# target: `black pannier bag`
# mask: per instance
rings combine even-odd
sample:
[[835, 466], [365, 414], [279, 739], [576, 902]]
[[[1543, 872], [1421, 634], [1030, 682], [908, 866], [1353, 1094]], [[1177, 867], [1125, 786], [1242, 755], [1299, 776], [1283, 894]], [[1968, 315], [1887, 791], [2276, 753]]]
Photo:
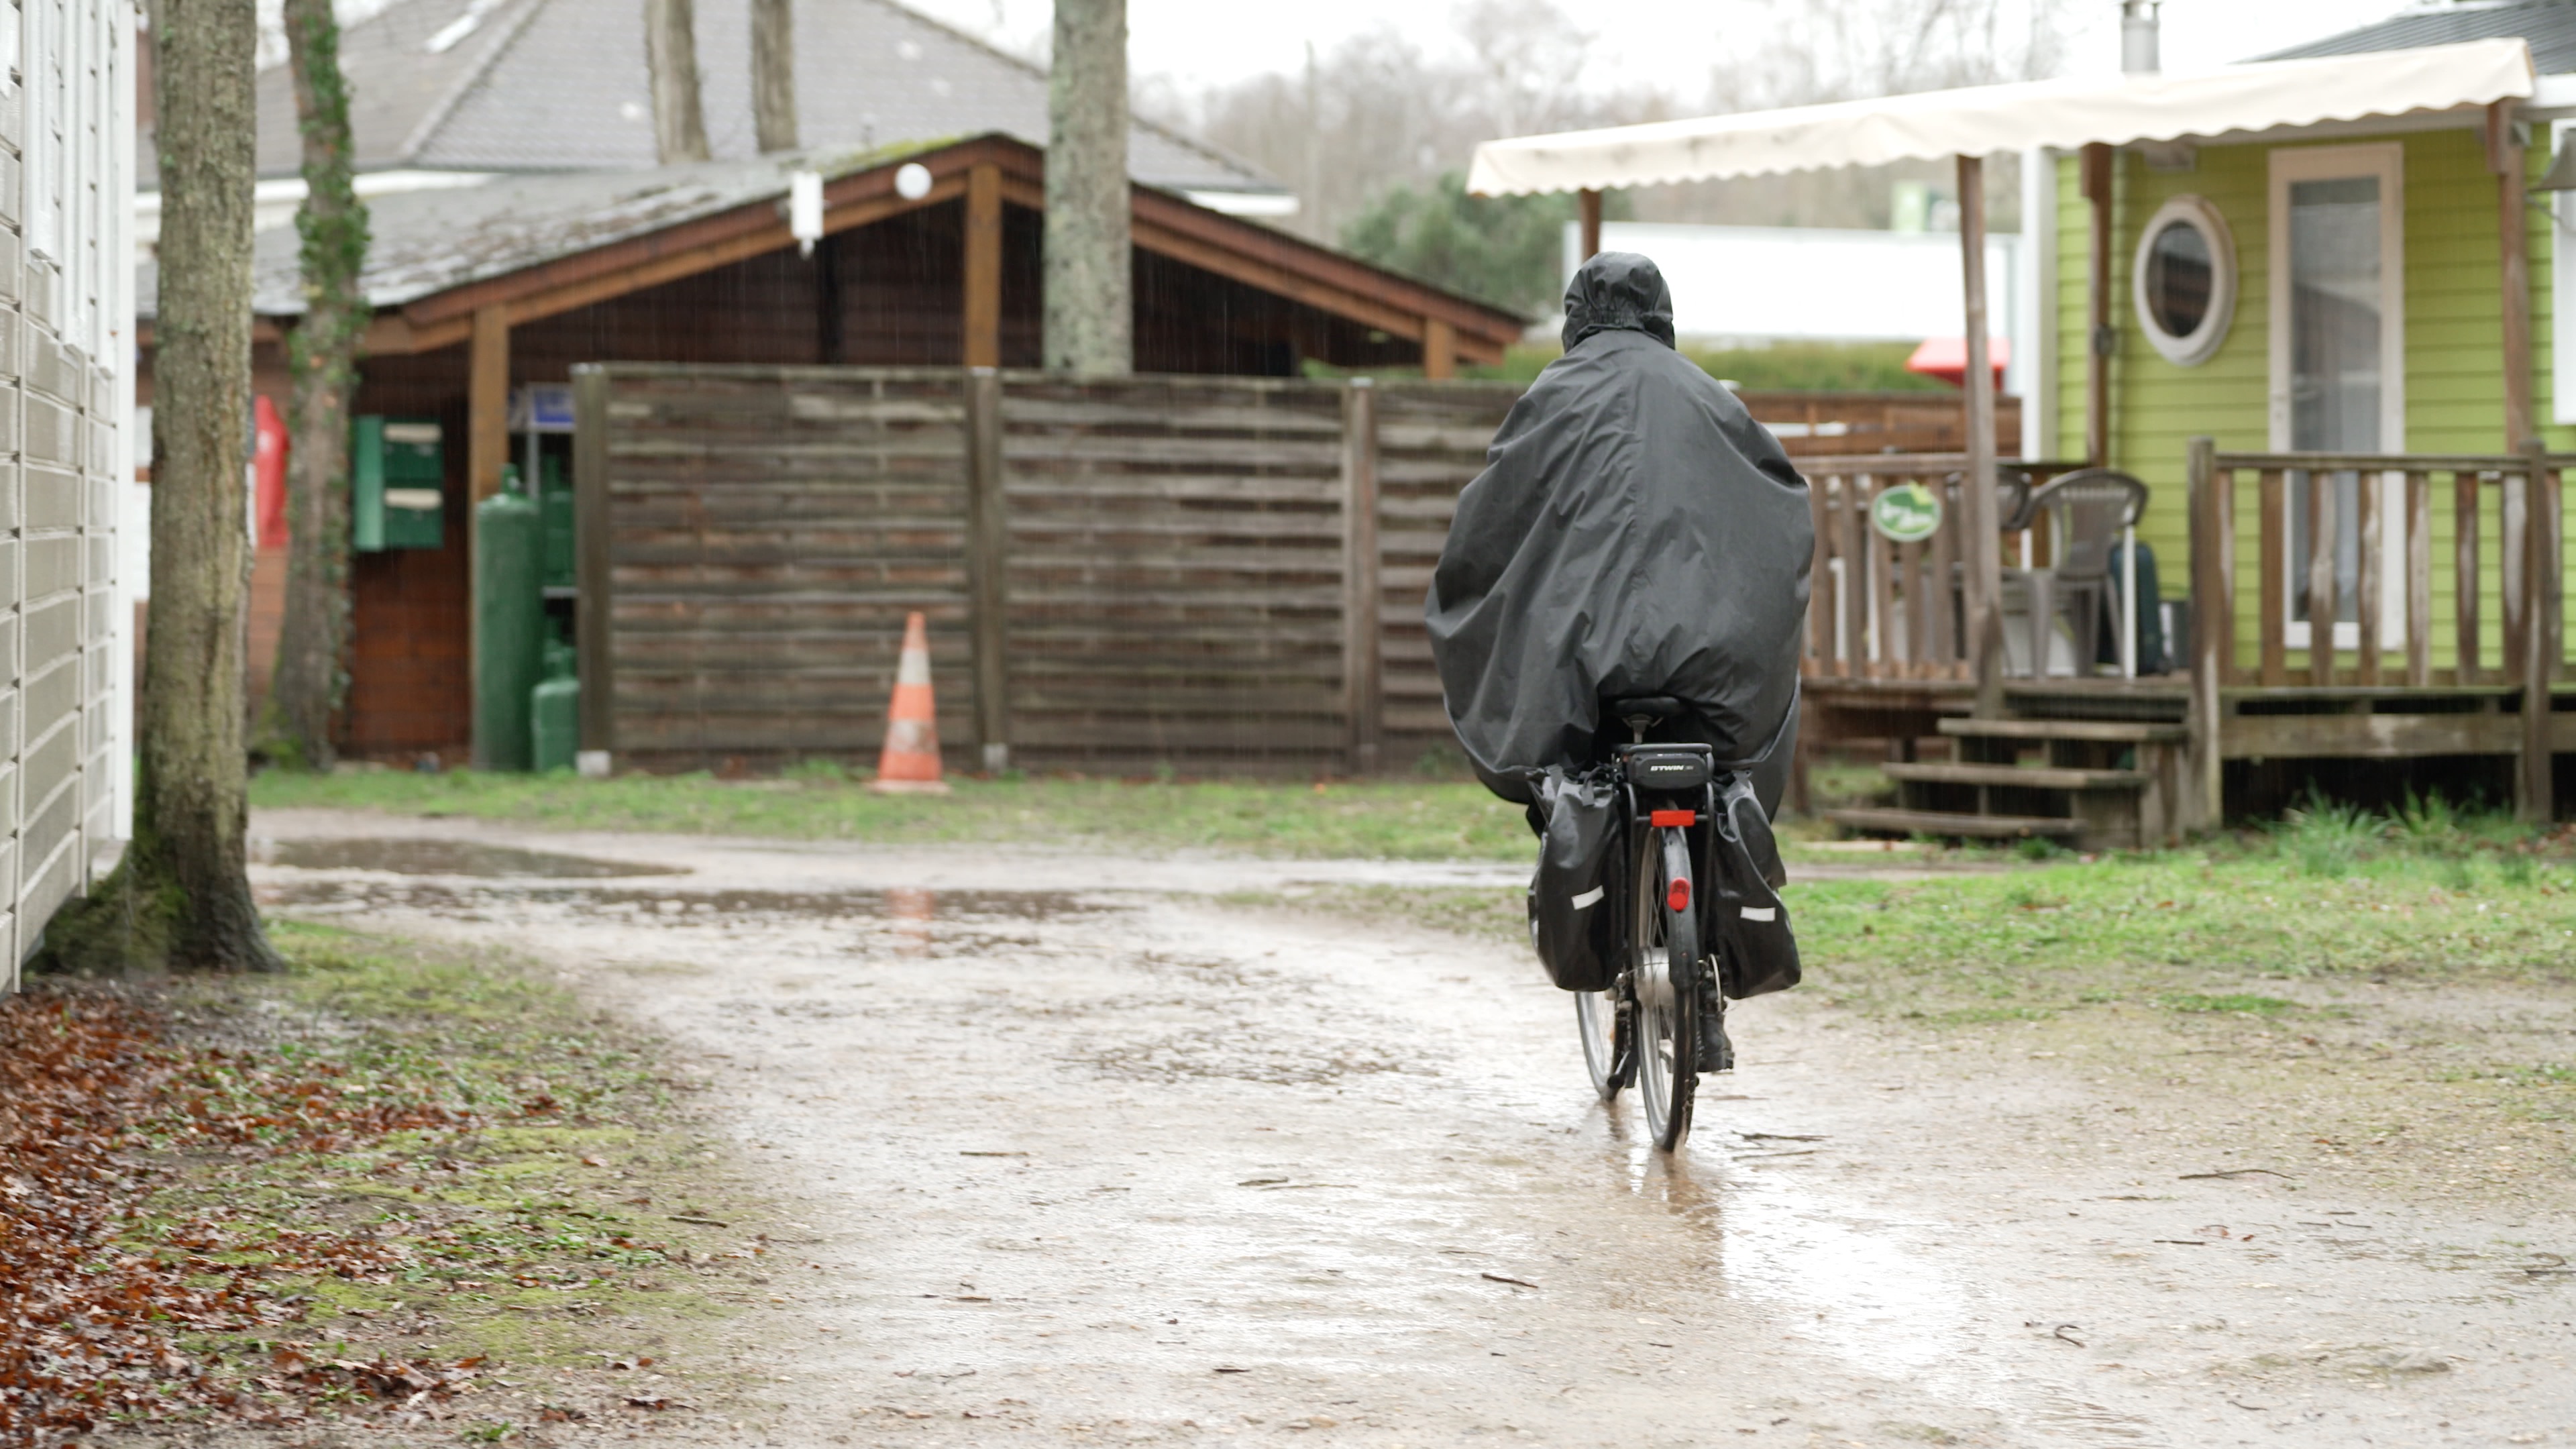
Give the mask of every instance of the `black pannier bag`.
[[1719, 984], [1726, 998], [1741, 999], [1791, 988], [1801, 981], [1800, 957], [1788, 912], [1777, 890], [1786, 880], [1772, 831], [1749, 771], [1731, 771], [1720, 782], [1712, 845], [1714, 888], [1707, 894], [1709, 938], [1719, 965]]
[[1605, 770], [1569, 776], [1562, 768], [1538, 771], [1530, 817], [1541, 834], [1540, 858], [1528, 895], [1533, 945], [1556, 987], [1571, 991], [1596, 991], [1609, 989], [1619, 971], [1619, 938], [1614, 915], [1617, 825], [1620, 796]]

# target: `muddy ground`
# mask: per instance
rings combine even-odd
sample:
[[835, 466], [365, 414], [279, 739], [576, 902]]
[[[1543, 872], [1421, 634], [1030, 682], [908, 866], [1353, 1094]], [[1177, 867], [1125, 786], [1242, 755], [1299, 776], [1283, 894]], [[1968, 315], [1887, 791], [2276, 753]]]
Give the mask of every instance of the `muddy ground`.
[[[1301, 1438], [1360, 1444], [2526, 1444], [2576, 1442], [2576, 1203], [2514, 1188], [2510, 1161], [2459, 1167], [2401, 1191], [2332, 1155], [2262, 1156], [2234, 1105], [2132, 1063], [2023, 1050], [2010, 1033], [1924, 1035], [1794, 994], [1737, 1008], [1740, 1071], [1706, 1085], [1697, 1136], [1674, 1160], [1644, 1148], [1632, 1102], [1604, 1110], [1586, 1089], [1568, 1005], [1521, 951], [1388, 923], [1238, 904], [1304, 882], [1514, 886], [1508, 867], [1108, 859], [1071, 853], [778, 846], [300, 812], [262, 815], [256, 881], [274, 910], [366, 928], [512, 946], [672, 1041], [801, 1239], [758, 1304], [664, 1367], [739, 1386], [653, 1422], [658, 1437], [822, 1445]], [[2514, 1006], [2516, 1030], [2567, 1033], [2570, 1003], [2539, 999]], [[623, 1436], [627, 1425], [547, 1426], [559, 1444]]]

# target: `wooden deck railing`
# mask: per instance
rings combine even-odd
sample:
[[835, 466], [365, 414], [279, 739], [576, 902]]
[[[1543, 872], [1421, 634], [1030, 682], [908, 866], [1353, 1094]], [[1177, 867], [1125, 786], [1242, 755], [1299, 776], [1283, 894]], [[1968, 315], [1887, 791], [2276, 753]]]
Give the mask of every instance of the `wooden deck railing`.
[[[1803, 668], [1808, 677], [1901, 680], [1969, 680], [1976, 676], [1969, 642], [1964, 636], [1955, 579], [1963, 554], [1957, 486], [1967, 464], [1964, 453], [1920, 453], [1801, 457], [1795, 460], [1809, 482], [1816, 544]], [[1871, 510], [1881, 493], [1914, 483], [1930, 489], [1942, 502], [1941, 524], [1928, 539], [1909, 543], [1892, 542], [1872, 527]], [[2034, 484], [2079, 464], [2005, 462], [2031, 475]], [[2004, 558], [2027, 559], [2027, 540], [2007, 533]]]
[[[2563, 648], [2558, 572], [2561, 471], [2576, 459], [2534, 454], [2467, 455], [2299, 453], [2223, 453], [2195, 442], [2191, 457], [2194, 619], [2212, 621], [2215, 679], [2220, 685], [2409, 686], [2520, 685], [2538, 657], [2553, 673]], [[2301, 475], [2358, 474], [2358, 567], [2349, 581], [2338, 577], [2335, 548], [2313, 548], [2303, 577], [2292, 577], [2292, 480]], [[2250, 475], [2256, 494], [2254, 552], [2256, 658], [2239, 660], [2239, 475]], [[2440, 600], [2451, 612], [2452, 661], [2435, 665], [2437, 508], [2447, 515], [2452, 570]], [[2337, 488], [2310, 487], [2306, 520], [2310, 539], [2338, 538]], [[2358, 625], [2350, 646], [2314, 621], [2337, 621], [2349, 601]], [[2482, 620], [2489, 584], [2502, 611], [2493, 654]], [[2293, 642], [2292, 602], [2303, 598], [2310, 626], [2304, 647]], [[2530, 483], [2537, 476], [2542, 527], [2528, 528]], [[2526, 641], [2528, 620], [2543, 622], [2539, 638]], [[2386, 573], [2393, 561], [2402, 587], [2390, 590]], [[2385, 617], [2392, 591], [2403, 616]], [[2293, 652], [2307, 656], [2294, 670]]]
[[[2190, 823], [2215, 822], [2219, 809], [2223, 690], [2233, 687], [2324, 692], [2484, 688], [2521, 696], [2517, 808], [2528, 818], [2547, 818], [2552, 804], [2549, 685], [2565, 666], [2562, 474], [2576, 459], [2539, 450], [2489, 455], [2361, 454], [2310, 452], [2222, 453], [2209, 438], [2196, 438], [2188, 450], [2191, 553], [2193, 798], [2185, 814]], [[2292, 577], [2290, 509], [2293, 477], [2356, 473], [2358, 563], [2350, 582], [2356, 629], [2349, 649], [2334, 628], [2346, 599], [2333, 545], [2313, 546], [2304, 577]], [[2238, 660], [2240, 544], [2238, 476], [2251, 475], [2256, 492], [2254, 518], [2255, 660]], [[2310, 540], [2339, 538], [2336, 488], [2310, 486], [2306, 512]], [[2303, 667], [2291, 665], [2293, 591], [2304, 596], [2309, 624]], [[2436, 592], [2437, 509], [2447, 514], [2452, 573], [2440, 595]], [[2451, 608], [2452, 661], [2436, 665], [2437, 601]], [[2492, 659], [2482, 613], [2490, 581], [2500, 614]], [[2383, 600], [2398, 592], [2403, 621], [2392, 644]], [[2399, 590], [2387, 587], [2391, 559], [2402, 572]]]

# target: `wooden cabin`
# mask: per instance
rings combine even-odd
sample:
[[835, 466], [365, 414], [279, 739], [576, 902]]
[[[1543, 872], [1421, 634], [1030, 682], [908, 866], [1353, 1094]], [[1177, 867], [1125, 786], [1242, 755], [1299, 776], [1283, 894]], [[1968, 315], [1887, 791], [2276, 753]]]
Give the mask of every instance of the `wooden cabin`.
[[[2576, 752], [2576, 712], [2553, 710], [2552, 681], [2565, 674], [2560, 469], [2576, 459], [2576, 372], [2553, 369], [2555, 343], [2576, 312], [2553, 304], [2568, 229], [2553, 134], [2576, 116], [2576, 35], [2554, 38], [2536, 66], [2516, 13], [2564, 7], [2462, 7], [2484, 29], [2423, 46], [2376, 44], [2372, 33], [2199, 76], [2036, 82], [1490, 144], [1470, 184], [1486, 192], [1599, 188], [1928, 157], [1957, 157], [1967, 337], [1985, 341], [1982, 156], [2019, 151], [2040, 258], [2043, 350], [2018, 437], [1997, 439], [1981, 357], [1962, 400], [1970, 446], [1958, 454], [1801, 459], [1815, 487], [1818, 547], [1806, 664], [1807, 745], [1886, 740], [1901, 807], [1835, 812], [1865, 830], [2146, 844], [2313, 789], [2383, 804], [2408, 788], [2507, 798], [2534, 819], [2564, 812], [2553, 755]], [[2098, 654], [2050, 617], [2034, 646], [2027, 611], [2031, 572], [2050, 573], [2058, 536], [2044, 526], [2007, 533], [2016, 484], [2107, 467], [2150, 491], [2133, 534], [2159, 565], [2160, 588], [2129, 616], [2173, 623], [2179, 637], [2166, 673], [2124, 633]], [[1882, 495], [1915, 485], [1947, 502], [1936, 532], [1908, 541], [1874, 516]], [[2393, 22], [2376, 40], [2402, 44], [2415, 33]]]
[[[529, 415], [543, 388], [566, 386], [577, 363], [818, 364], [1029, 368], [1039, 365], [1044, 156], [1028, 143], [998, 133], [952, 143], [852, 153], [818, 152], [640, 170], [530, 176], [382, 195], [371, 201], [372, 245], [363, 282], [378, 311], [367, 339], [356, 413], [437, 421], [445, 442], [441, 547], [358, 553], [353, 564], [353, 644], [342, 748], [358, 758], [464, 763], [471, 743], [468, 520], [473, 503], [497, 491], [505, 464], [569, 457], [569, 417], [556, 430]], [[1298, 376], [1310, 362], [1336, 368], [1406, 366], [1442, 378], [1465, 362], [1497, 362], [1525, 320], [1149, 185], [1132, 188], [1136, 359], [1139, 372]], [[280, 339], [301, 307], [293, 231], [258, 237], [259, 385], [284, 401]], [[800, 171], [820, 176], [822, 206], [811, 237], [796, 236], [788, 198]]]

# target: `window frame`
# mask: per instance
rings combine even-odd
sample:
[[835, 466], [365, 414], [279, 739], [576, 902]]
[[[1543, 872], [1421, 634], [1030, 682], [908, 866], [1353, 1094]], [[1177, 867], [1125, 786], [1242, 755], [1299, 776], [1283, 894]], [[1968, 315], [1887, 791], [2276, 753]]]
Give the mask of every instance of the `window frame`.
[[[2201, 195], [2187, 194], [2168, 199], [2150, 218], [2140, 234], [2131, 267], [2132, 303], [2140, 330], [2161, 357], [2178, 367], [2195, 367], [2209, 360], [2223, 345], [2232, 327], [2233, 313], [2240, 286], [2239, 263], [2232, 232], [2217, 206]], [[2155, 242], [2170, 225], [2187, 225], [2201, 235], [2211, 255], [2211, 296], [2200, 324], [2187, 334], [2177, 336], [2164, 329], [2148, 296], [2149, 261]]]

